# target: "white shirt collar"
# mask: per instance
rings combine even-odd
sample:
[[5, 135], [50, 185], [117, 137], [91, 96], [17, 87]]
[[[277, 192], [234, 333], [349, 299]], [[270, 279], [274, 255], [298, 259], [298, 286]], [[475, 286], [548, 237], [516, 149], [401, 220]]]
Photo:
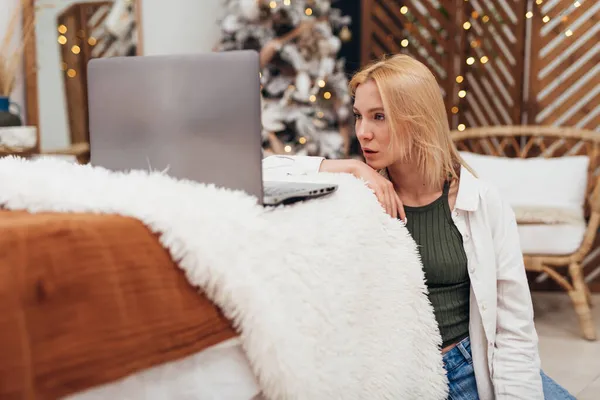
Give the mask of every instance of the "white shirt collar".
[[462, 166], [461, 169], [458, 192], [455, 207], [457, 209], [470, 212], [477, 210], [479, 203], [479, 194], [480, 184], [478, 178], [473, 175], [468, 169]]

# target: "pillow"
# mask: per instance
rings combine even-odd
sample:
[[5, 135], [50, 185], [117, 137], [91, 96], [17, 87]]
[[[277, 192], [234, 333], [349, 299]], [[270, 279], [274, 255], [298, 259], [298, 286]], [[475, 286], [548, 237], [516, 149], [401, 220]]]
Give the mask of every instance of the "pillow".
[[461, 156], [480, 178], [489, 182], [497, 187], [504, 198], [512, 207], [519, 223], [562, 223], [569, 224], [580, 223], [584, 220], [583, 209], [586, 194], [589, 159], [587, 156], [569, 156], [550, 158], [535, 157], [523, 159], [483, 155], [467, 152], [460, 152]]

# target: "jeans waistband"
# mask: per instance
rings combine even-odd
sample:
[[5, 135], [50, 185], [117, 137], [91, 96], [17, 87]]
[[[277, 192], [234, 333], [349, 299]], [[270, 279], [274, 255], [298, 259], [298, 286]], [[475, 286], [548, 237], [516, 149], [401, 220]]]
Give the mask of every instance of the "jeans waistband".
[[471, 361], [471, 348], [470, 341], [469, 337], [467, 337], [461, 341], [453, 348], [443, 355], [443, 360], [446, 371], [449, 371], [461, 365], [466, 361]]

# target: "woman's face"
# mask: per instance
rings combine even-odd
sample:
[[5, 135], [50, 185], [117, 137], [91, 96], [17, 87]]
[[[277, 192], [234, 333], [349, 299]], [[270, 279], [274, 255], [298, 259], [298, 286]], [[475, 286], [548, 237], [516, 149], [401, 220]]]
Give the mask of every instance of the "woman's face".
[[377, 85], [373, 80], [369, 80], [357, 87], [355, 94], [354, 111], [356, 120], [355, 124], [356, 134], [365, 158], [366, 163], [374, 169], [382, 169], [394, 163], [392, 152], [390, 150], [391, 132], [390, 132], [384, 111], [383, 104]]

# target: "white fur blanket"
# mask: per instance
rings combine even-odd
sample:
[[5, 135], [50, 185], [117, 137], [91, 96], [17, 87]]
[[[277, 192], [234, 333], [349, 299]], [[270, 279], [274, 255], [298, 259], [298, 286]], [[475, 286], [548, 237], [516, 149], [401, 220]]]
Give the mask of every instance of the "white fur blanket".
[[424, 278], [415, 244], [404, 227], [384, 213], [370, 190], [352, 176], [319, 174], [315, 179], [340, 183], [340, 191], [329, 197], [274, 209], [263, 209], [247, 194], [185, 181], [178, 181], [162, 174], [140, 171], [121, 173], [49, 159], [30, 161], [9, 157], [0, 160], [0, 204], [6, 208], [39, 211], [113, 213], [138, 218], [160, 236], [163, 245], [186, 273], [190, 283], [203, 289], [240, 331], [241, 342], [265, 397], [269, 399], [370, 399], [444, 399], [447, 393], [447, 383], [438, 346], [441, 342], [431, 307], [426, 297]]

